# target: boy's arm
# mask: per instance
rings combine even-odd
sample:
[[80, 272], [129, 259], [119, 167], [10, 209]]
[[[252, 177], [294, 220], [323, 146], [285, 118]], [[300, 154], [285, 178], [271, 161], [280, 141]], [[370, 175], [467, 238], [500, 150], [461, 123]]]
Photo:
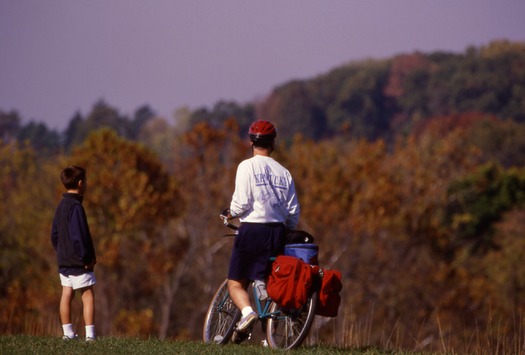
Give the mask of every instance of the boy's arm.
[[84, 211], [82, 206], [73, 206], [69, 227], [70, 229], [70, 235], [75, 251], [87, 269], [93, 268], [94, 264], [96, 263], [96, 259], [90, 233]]
[[58, 243], [58, 229], [57, 227], [56, 214], [53, 220], [51, 234], [51, 240], [54, 250], [57, 251]]

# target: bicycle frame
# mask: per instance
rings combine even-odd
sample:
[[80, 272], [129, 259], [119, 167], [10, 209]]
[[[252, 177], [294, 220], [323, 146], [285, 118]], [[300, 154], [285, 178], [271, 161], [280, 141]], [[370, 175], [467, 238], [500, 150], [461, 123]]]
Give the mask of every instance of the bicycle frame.
[[[262, 301], [258, 297], [256, 290], [253, 286], [253, 281], [250, 285], [255, 305], [260, 320], [266, 319], [271, 317], [275, 317], [279, 315], [280, 311], [274, 312], [269, 312], [272, 301], [270, 297]], [[230, 300], [229, 292], [226, 292], [223, 298], [216, 307], [218, 311], [222, 312], [225, 307], [223, 306]]]
[[272, 301], [270, 297], [262, 301], [258, 298], [257, 292], [255, 287], [253, 287], [253, 282], [251, 283], [252, 293], [253, 297], [255, 301], [255, 305], [257, 310], [257, 314], [259, 315], [259, 319], [263, 320], [271, 317], [275, 317], [279, 312], [269, 312], [269, 311]]

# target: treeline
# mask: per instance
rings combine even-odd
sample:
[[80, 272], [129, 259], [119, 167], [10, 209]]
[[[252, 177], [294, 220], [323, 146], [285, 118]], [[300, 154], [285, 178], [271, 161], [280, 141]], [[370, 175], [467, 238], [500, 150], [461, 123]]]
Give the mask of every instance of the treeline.
[[[320, 247], [320, 264], [343, 271], [343, 300], [338, 319], [317, 318], [310, 340], [347, 346], [377, 345], [381, 347], [471, 353], [482, 348], [493, 353], [521, 350], [525, 300], [525, 269], [522, 262], [525, 251], [525, 126], [522, 121], [525, 106], [511, 114], [517, 98], [492, 91], [504, 103], [497, 112], [471, 108], [478, 100], [458, 102], [455, 108], [437, 105], [430, 93], [442, 92], [432, 76], [444, 69], [436, 65], [457, 58], [520, 58], [524, 45], [501, 42], [477, 50], [469, 49], [465, 55], [440, 54], [400, 56], [389, 61], [351, 64], [302, 84], [309, 92], [322, 82], [328, 99], [351, 93], [359, 77], [363, 94], [361, 104], [360, 108], [333, 126], [327, 119], [321, 134], [308, 135], [308, 114], [302, 126], [291, 124], [311, 101], [301, 96], [281, 96], [293, 82], [276, 89], [265, 102], [242, 106], [219, 102], [212, 110], [178, 111], [173, 125], [146, 108], [132, 118], [122, 117], [105, 103], [99, 103], [86, 119], [80, 116], [68, 135], [58, 134], [60, 143], [54, 154], [45, 154], [32, 140], [19, 142], [15, 130], [3, 131], [0, 153], [0, 327], [1, 333], [59, 334], [58, 305], [60, 290], [49, 234], [53, 213], [62, 192], [58, 176], [64, 164], [75, 163], [88, 168], [89, 189], [84, 201], [98, 253], [97, 278], [97, 326], [102, 335], [152, 336], [199, 339], [206, 307], [217, 285], [225, 277], [232, 239], [221, 237], [227, 232], [216, 215], [230, 202], [237, 164], [251, 154], [246, 139], [246, 125], [262, 112], [277, 123], [279, 134], [275, 156], [294, 174], [302, 210], [300, 226], [314, 235]], [[381, 98], [369, 101], [365, 83], [375, 81], [372, 69], [415, 57], [435, 60], [428, 69], [400, 70], [398, 92], [385, 80], [380, 91], [399, 98], [380, 105], [395, 109], [384, 132], [373, 118]], [[408, 93], [409, 82], [420, 83], [417, 74], [428, 78], [425, 94], [402, 109], [401, 102], [422, 92]], [[333, 105], [320, 110], [326, 118], [339, 111]], [[474, 75], [464, 83], [473, 86], [480, 78]], [[111, 116], [116, 126], [99, 124]], [[520, 92], [523, 79], [509, 92]], [[495, 66], [490, 72], [511, 69], [504, 67]], [[370, 116], [358, 116], [371, 107]], [[522, 59], [513, 66], [525, 65]]]
[[[291, 81], [277, 87], [263, 101], [244, 104], [220, 101], [211, 108], [201, 107], [192, 111], [183, 108], [178, 110], [172, 123], [163, 119], [165, 125], [174, 126], [184, 132], [200, 122], [219, 126], [227, 119], [235, 117], [243, 132], [256, 117], [270, 117], [280, 128], [281, 137], [290, 140], [296, 133], [316, 141], [341, 135], [370, 140], [382, 139], [391, 143], [399, 135], [406, 135], [430, 117], [472, 112], [483, 112], [504, 120], [525, 122], [525, 43], [504, 41], [497, 41], [478, 48], [471, 47], [461, 54], [443, 52], [402, 54], [389, 59], [354, 62], [336, 68], [315, 78]], [[153, 128], [148, 126], [149, 121], [157, 117], [154, 109], [146, 105], [138, 109], [131, 118], [123, 115], [102, 100], [94, 105], [91, 113], [85, 117], [76, 112], [63, 132], [51, 131], [45, 124], [32, 121], [21, 125], [21, 119], [16, 112], [0, 112], [0, 138], [7, 139], [29, 140], [33, 146], [39, 150], [69, 149], [84, 140], [91, 131], [104, 127], [113, 128], [121, 137], [136, 140], [143, 134], [148, 135]]]
[[394, 140], [397, 135], [407, 134], [428, 118], [468, 112], [481, 112], [493, 115], [503, 120], [525, 121], [524, 109], [525, 105], [525, 44], [501, 41], [479, 48], [469, 48], [464, 54], [440, 53], [425, 54], [421, 53], [403, 54], [387, 60], [371, 60], [342, 66], [314, 79], [287, 83], [275, 89], [261, 107], [262, 116], [271, 117], [278, 122], [286, 137], [300, 132], [305, 137], [315, 139], [335, 137], [347, 131], [352, 138]]

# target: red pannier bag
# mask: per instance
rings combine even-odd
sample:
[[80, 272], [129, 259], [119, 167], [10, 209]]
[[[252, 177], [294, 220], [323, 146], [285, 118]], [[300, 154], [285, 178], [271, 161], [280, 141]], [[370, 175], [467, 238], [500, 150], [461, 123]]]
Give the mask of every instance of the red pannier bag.
[[323, 269], [320, 270], [321, 280], [321, 284], [319, 292], [319, 299], [317, 304], [316, 315], [327, 317], [337, 317], [338, 311], [341, 301], [340, 291], [342, 290], [342, 276], [340, 271]]
[[306, 303], [312, 284], [312, 274], [311, 267], [300, 259], [292, 256], [279, 255], [273, 263], [271, 273], [268, 278], [267, 287], [268, 296], [283, 309], [290, 310], [299, 308]]

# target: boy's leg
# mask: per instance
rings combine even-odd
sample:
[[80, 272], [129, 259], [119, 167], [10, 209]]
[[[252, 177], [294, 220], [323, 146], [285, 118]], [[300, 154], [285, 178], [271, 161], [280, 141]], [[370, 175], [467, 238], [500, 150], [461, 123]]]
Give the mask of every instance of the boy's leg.
[[95, 315], [95, 300], [93, 286], [87, 286], [89, 287], [82, 288], [81, 291], [83, 306], [83, 313], [86, 330], [86, 339], [94, 339], [95, 337], [94, 327]]
[[85, 325], [93, 325], [94, 322], [95, 307], [93, 285], [85, 288], [81, 289], [82, 300], [83, 304], [83, 313]]
[[74, 296], [74, 291], [71, 287], [67, 286], [63, 286], [62, 290], [62, 294], [60, 302], [60, 308], [59, 312], [64, 336], [64, 339], [75, 339], [76, 337], [71, 321], [71, 306], [72, 300]]
[[60, 318], [63, 325], [66, 324], [71, 324], [71, 305], [74, 294], [72, 287], [64, 286], [62, 288], [62, 294], [60, 302]]

